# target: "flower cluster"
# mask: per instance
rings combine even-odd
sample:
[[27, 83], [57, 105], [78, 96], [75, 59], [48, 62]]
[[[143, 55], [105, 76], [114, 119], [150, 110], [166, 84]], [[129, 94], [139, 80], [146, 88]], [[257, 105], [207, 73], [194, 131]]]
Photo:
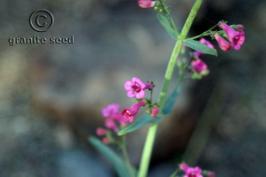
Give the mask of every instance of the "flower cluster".
[[[221, 50], [225, 51], [229, 51], [230, 49], [239, 50], [241, 48], [245, 41], [245, 34], [243, 25], [234, 25], [230, 26], [228, 25], [224, 22], [219, 22], [218, 25], [221, 30], [222, 31], [218, 31], [214, 32], [212, 37], [216, 40]], [[197, 51], [193, 52], [193, 58], [191, 63], [192, 77], [194, 79], [200, 79], [205, 76], [208, 75], [209, 71], [207, 64], [200, 58], [202, 54], [200, 51]], [[202, 38], [198, 41], [210, 48], [214, 48], [214, 46], [211, 42], [204, 38]]]
[[117, 103], [113, 103], [108, 105], [103, 108], [102, 109], [101, 113], [102, 115], [105, 119], [105, 128], [98, 128], [95, 133], [99, 136], [103, 137], [102, 140], [105, 143], [110, 143], [112, 139], [111, 134], [112, 132], [116, 132], [121, 128], [133, 122], [136, 118], [141, 109], [147, 106], [147, 112], [152, 116], [150, 117], [155, 117], [157, 116], [159, 112], [159, 108], [156, 104], [152, 103], [151, 98], [145, 98], [146, 94], [146, 90], [150, 91], [152, 93], [153, 88], [155, 87], [153, 83], [154, 82], [144, 82], [139, 78], [134, 76], [131, 80], [127, 80], [124, 84], [124, 88], [128, 97], [133, 98], [137, 101], [135, 103], [128, 107], [121, 109], [121, 106]]
[[218, 32], [214, 34], [214, 36], [219, 45], [220, 48], [224, 51], [229, 51], [230, 49], [239, 50], [241, 48], [245, 41], [245, 34], [243, 25], [235, 25], [235, 28], [232, 27], [228, 25], [224, 22], [220, 22], [218, 25], [223, 31], [225, 33], [221, 34], [226, 37], [225, 38], [221, 36]]
[[[245, 41], [245, 34], [243, 25], [233, 25], [229, 26], [224, 22], [222, 21], [218, 23], [219, 31], [208, 31], [212, 33], [209, 34], [212, 38], [216, 40], [218, 44], [221, 49], [222, 50], [226, 52], [232, 49], [236, 50], [240, 50]], [[192, 75], [191, 75], [193, 79], [200, 79], [209, 74], [209, 70], [207, 64], [200, 58], [202, 54], [200, 51], [194, 51], [190, 67], [192, 72]], [[154, 10], [160, 12], [158, 13], [162, 13], [163, 10], [162, 5], [159, 1], [151, 0], [138, 0], [138, 3], [139, 7], [144, 8], [154, 8]], [[213, 44], [205, 38], [202, 38], [198, 41], [210, 48], [214, 48]], [[143, 92], [139, 92], [141, 93], [138, 93], [137, 97], [142, 97]], [[134, 96], [134, 93], [128, 92], [129, 96]], [[141, 87], [141, 85], [137, 87], [140, 88], [144, 85], [142, 85]]]
[[185, 163], [181, 163], [180, 165], [179, 163], [179, 168], [178, 170], [182, 173], [179, 173], [183, 176], [181, 177], [214, 177], [216, 176], [214, 172], [210, 171], [203, 170], [199, 167], [198, 166], [194, 167], [192, 167]]

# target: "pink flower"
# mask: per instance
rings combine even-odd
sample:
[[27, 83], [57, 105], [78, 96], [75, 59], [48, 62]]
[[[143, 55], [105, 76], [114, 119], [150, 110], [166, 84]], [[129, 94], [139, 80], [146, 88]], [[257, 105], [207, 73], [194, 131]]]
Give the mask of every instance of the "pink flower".
[[116, 103], [111, 103], [113, 104], [110, 104], [104, 107], [101, 112], [103, 117], [107, 118], [111, 118], [115, 116], [119, 113], [120, 105]]
[[227, 36], [227, 37], [230, 42], [232, 47], [236, 50], [240, 50], [241, 46], [244, 44], [245, 40], [245, 36], [244, 27], [241, 25], [237, 25], [236, 30], [230, 26], [223, 22], [220, 22], [219, 25], [220, 28], [224, 30]]
[[217, 41], [220, 48], [224, 51], [229, 51], [231, 48], [231, 44], [217, 33], [214, 35], [214, 36], [216, 40]]
[[105, 118], [105, 127], [113, 131], [117, 131], [118, 129], [115, 119], [111, 118], [107, 118], [106, 120]]
[[180, 169], [185, 173], [184, 176], [185, 177], [203, 177], [201, 168], [197, 167], [191, 167], [189, 166], [185, 163], [181, 163], [179, 166]]
[[[202, 38], [198, 41], [201, 43], [205, 45], [210, 48], [214, 48], [213, 44], [209, 41], [204, 38]], [[200, 56], [201, 54], [202, 56], [202, 52], [198, 51], [195, 51], [193, 54], [193, 55], [195, 58], [199, 58]]]
[[117, 120], [120, 115], [120, 105], [116, 103], [111, 103], [113, 104], [110, 104], [104, 107], [101, 112], [103, 117], [107, 118], [105, 120], [105, 127], [113, 131], [117, 131], [118, 129], [117, 124]]
[[126, 90], [127, 94], [128, 97], [133, 98], [141, 99], [145, 97], [145, 89], [146, 85], [145, 84], [141, 79], [137, 77], [134, 77], [130, 80], [126, 81], [124, 85], [124, 89]]
[[124, 109], [121, 114], [122, 114], [120, 122], [125, 125], [126, 124], [131, 123], [135, 120], [136, 116], [138, 113], [141, 107], [145, 106], [146, 103], [144, 101], [140, 101], [140, 102], [133, 104], [131, 107], [127, 108]]
[[195, 168], [192, 167], [188, 167], [185, 172], [185, 173], [184, 177], [203, 177], [202, 172], [202, 170], [198, 167], [193, 167]]
[[107, 130], [102, 128], [98, 128], [96, 129], [96, 133], [98, 136], [102, 136], [106, 134], [107, 132]]
[[204, 76], [208, 74], [209, 72], [208, 67], [201, 59], [197, 59], [193, 61], [192, 62], [191, 64], [192, 68], [193, 72], [194, 72], [200, 75]]
[[151, 0], [138, 0], [138, 3], [139, 7], [144, 8], [150, 8], [154, 7], [155, 3], [155, 1]]
[[105, 144], [109, 144], [110, 142], [109, 138], [105, 137], [103, 139], [102, 137], [102, 142]]
[[158, 114], [160, 110], [159, 109], [157, 106], [154, 106], [151, 111], [151, 116], [153, 117], [157, 117]]

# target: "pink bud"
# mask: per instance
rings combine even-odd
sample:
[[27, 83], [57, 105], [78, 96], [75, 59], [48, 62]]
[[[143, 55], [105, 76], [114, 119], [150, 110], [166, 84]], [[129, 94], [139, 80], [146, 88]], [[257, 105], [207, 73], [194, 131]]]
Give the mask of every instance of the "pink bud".
[[155, 86], [153, 82], [148, 82], [146, 83], [145, 84], [145, 88], [144, 89], [152, 90]]
[[213, 44], [211, 42], [204, 38], [202, 38], [198, 41], [201, 43], [205, 45], [210, 48], [214, 48]]
[[102, 139], [102, 142], [105, 144], [109, 144], [110, 142], [109, 138], [105, 137]]
[[151, 111], [151, 116], [153, 117], [157, 117], [158, 114], [160, 110], [159, 109], [157, 106], [154, 106]]
[[110, 119], [106, 119], [105, 122], [105, 127], [113, 131], [117, 131], [118, 129], [114, 119], [108, 118]]
[[139, 7], [144, 8], [150, 8], [154, 7], [155, 3], [155, 1], [151, 0], [138, 0], [138, 3]]
[[231, 46], [229, 42], [222, 37], [221, 37], [217, 32], [214, 36], [216, 40], [217, 41], [220, 48], [224, 51], [229, 51], [231, 48]]
[[197, 60], [193, 60], [191, 64], [191, 65], [193, 72], [197, 73], [198, 74], [203, 75], [203, 76], [208, 74], [209, 73], [208, 66], [200, 59], [195, 59]]
[[98, 136], [102, 136], [106, 134], [107, 132], [107, 130], [102, 128], [97, 128], [96, 133]]

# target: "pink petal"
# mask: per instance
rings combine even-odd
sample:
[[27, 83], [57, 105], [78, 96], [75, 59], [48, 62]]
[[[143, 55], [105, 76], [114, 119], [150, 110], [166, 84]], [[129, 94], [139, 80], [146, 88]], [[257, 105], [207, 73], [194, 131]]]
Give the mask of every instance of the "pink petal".
[[131, 81], [126, 81], [124, 84], [124, 88], [127, 92], [127, 90], [131, 90], [132, 88], [131, 89], [132, 83]]
[[128, 97], [133, 98], [134, 98], [136, 94], [135, 93], [134, 91], [128, 91], [127, 94]]
[[137, 99], [141, 99], [145, 97], [145, 93], [142, 89], [140, 92], [136, 93], [136, 97]]
[[141, 79], [135, 76], [136, 77], [132, 77], [132, 82], [142, 83], [140, 82], [142, 82]]

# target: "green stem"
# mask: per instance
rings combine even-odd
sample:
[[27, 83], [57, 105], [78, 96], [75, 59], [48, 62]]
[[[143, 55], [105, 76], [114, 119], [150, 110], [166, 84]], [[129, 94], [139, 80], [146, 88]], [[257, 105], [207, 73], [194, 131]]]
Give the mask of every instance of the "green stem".
[[[210, 36], [215, 32], [213, 31], [212, 30], [217, 27], [217, 24], [215, 25], [206, 31], [198, 35], [188, 38], [186, 39], [189, 40], [196, 39], [207, 36]], [[223, 34], [223, 32], [221, 29], [220, 31], [216, 31], [216, 33], [221, 34]]]
[[208, 36], [212, 34], [212, 32], [205, 32], [203, 33], [202, 33], [198, 35], [188, 38], [186, 39], [188, 40], [197, 39], [203, 37]]
[[[176, 65], [176, 61], [180, 53], [182, 48], [183, 40], [186, 38], [189, 31], [195, 18], [200, 7], [202, 3], [202, 0], [196, 0], [183, 27], [180, 36], [179, 36], [175, 45], [172, 52], [166, 71], [162, 89], [159, 96], [159, 103], [160, 109], [163, 109], [167, 95], [171, 79], [172, 79], [173, 73]], [[158, 126], [157, 124], [153, 124], [149, 129], [147, 135], [142, 155], [139, 173], [137, 177], [146, 177], [147, 175], [148, 170], [150, 162], [151, 156], [152, 151], [155, 139]]]

